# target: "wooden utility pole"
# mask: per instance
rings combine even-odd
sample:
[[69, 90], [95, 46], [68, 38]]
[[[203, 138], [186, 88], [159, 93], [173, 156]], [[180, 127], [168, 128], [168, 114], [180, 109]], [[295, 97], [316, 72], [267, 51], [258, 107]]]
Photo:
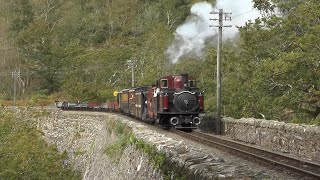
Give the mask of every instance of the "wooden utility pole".
[[[22, 76], [26, 76], [29, 77], [29, 76], [34, 73], [29, 71], [27, 73], [21, 72], [19, 66], [19, 70], [15, 70], [11, 72], [0, 72], [0, 76], [11, 76], [13, 79], [13, 106], [16, 110], [17, 89], [18, 91], [21, 87], [25, 88], [25, 82], [21, 79]], [[23, 89], [23, 94], [24, 92], [24, 90], [26, 89]], [[10, 90], [11, 92], [11, 87]], [[18, 69], [17, 67], [16, 69]]]
[[134, 61], [131, 66], [132, 70], [132, 87], [136, 86], [135, 85], [134, 71]]
[[133, 88], [135, 84], [134, 75], [134, 71], [135, 61], [133, 60], [128, 60], [127, 62], [129, 66], [130, 68], [131, 66], [132, 76], [132, 86]]
[[209, 26], [212, 27], [218, 27], [218, 38], [217, 57], [217, 91], [216, 106], [217, 110], [216, 115], [216, 132], [217, 134], [221, 134], [221, 62], [222, 44], [222, 28], [225, 27], [231, 27], [230, 25], [228, 26], [224, 26], [223, 24], [223, 20], [227, 20], [231, 21], [231, 13], [225, 13], [224, 14], [223, 9], [219, 9], [219, 11], [218, 13], [214, 12], [211, 12], [211, 14], [219, 14], [219, 18], [217, 19], [209, 19], [212, 20], [217, 20], [219, 21], [219, 25], [217, 26]]
[[14, 97], [14, 109], [16, 109], [16, 82], [19, 77], [20, 79], [20, 70], [18, 71], [14, 70], [16, 71], [12, 72], [12, 77], [14, 80], [13, 84], [14, 83], [13, 87], [14, 85], [14, 95], [13, 93]]

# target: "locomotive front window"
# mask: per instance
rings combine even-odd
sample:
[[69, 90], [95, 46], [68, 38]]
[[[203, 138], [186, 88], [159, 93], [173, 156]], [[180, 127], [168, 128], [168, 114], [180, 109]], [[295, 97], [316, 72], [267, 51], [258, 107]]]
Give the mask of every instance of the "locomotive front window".
[[195, 81], [193, 80], [189, 80], [189, 87], [195, 87]]
[[168, 88], [168, 80], [161, 80], [161, 88]]

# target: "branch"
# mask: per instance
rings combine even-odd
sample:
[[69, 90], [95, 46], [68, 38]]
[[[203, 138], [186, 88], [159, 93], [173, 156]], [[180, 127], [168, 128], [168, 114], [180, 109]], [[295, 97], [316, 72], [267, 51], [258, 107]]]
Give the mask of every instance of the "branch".
[[264, 119], [265, 119], [265, 115], [261, 113], [257, 113]]
[[275, 82], [272, 77], [274, 76], [272, 74], [270, 81], [271, 79], [271, 82], [269, 86], [272, 86], [269, 88], [269, 92], [270, 91], [274, 90], [275, 91], [277, 87], [280, 91], [287, 91], [288, 94], [293, 88], [294, 87], [290, 84], [284, 84], [286, 85], [280, 84]]

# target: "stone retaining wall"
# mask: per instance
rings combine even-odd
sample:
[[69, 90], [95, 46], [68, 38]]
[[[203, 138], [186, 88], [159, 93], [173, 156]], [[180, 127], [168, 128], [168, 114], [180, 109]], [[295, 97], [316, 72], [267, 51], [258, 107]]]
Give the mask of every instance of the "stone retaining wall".
[[138, 150], [133, 146], [128, 146], [124, 149], [119, 161], [120, 162], [115, 163], [112, 158], [108, 157], [105, 152], [106, 147], [114, 143], [118, 138], [115, 134], [111, 133], [107, 130], [106, 123], [107, 115], [101, 115], [69, 114], [64, 114], [59, 111], [52, 113], [51, 117], [43, 118], [38, 120], [38, 129], [42, 131], [47, 142], [56, 145], [60, 152], [65, 152], [68, 154], [68, 158], [65, 163], [71, 164], [75, 170], [81, 172], [83, 179], [129, 179], [154, 180], [163, 179], [161, 173], [153, 167], [149, 160], [148, 155]]
[[230, 118], [224, 118], [224, 132], [226, 136], [234, 140], [240, 141], [252, 144], [258, 145], [264, 148], [289, 154], [295, 156], [318, 162], [320, 162], [320, 126], [301, 125], [281, 122], [269, 120], [265, 120], [249, 118], [236, 119]]
[[130, 127], [136, 138], [141, 139], [146, 143], [155, 146], [158, 151], [165, 154], [170, 162], [170, 178], [173, 179], [179, 178], [176, 170], [188, 173], [188, 179], [271, 179], [272, 175], [265, 172], [265, 170], [257, 169], [253, 170], [245, 163], [236, 164], [232, 162], [227, 162], [222, 158], [212, 153], [208, 153], [181, 140], [174, 139], [150, 129], [144, 125], [129, 120], [125, 117], [109, 114], [101, 114], [92, 112], [89, 114], [78, 112], [66, 112], [58, 111], [53, 113], [49, 117], [38, 119], [38, 129], [42, 131], [47, 142], [55, 144], [60, 152], [65, 152], [69, 155], [66, 163], [72, 164], [74, 168], [82, 173], [84, 179], [166, 179], [168, 174], [164, 177], [163, 171], [155, 169], [149, 159], [148, 155], [131, 145], [125, 148], [118, 163], [114, 163], [111, 157], [106, 154], [106, 148], [115, 143], [119, 137], [114, 134], [109, 132], [107, 128], [110, 120], [120, 121]]

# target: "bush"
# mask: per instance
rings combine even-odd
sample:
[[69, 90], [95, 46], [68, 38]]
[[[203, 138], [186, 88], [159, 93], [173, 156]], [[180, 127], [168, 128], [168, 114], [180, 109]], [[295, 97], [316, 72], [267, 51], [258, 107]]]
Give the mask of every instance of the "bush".
[[202, 120], [200, 124], [199, 125], [199, 129], [200, 129], [204, 132], [216, 132], [216, 120], [213, 113], [207, 113], [203, 118], [202, 116]]
[[33, 95], [32, 96], [30, 99], [30, 105], [35, 106], [46, 106], [51, 104], [55, 101], [51, 99], [45, 92], [41, 91]]

